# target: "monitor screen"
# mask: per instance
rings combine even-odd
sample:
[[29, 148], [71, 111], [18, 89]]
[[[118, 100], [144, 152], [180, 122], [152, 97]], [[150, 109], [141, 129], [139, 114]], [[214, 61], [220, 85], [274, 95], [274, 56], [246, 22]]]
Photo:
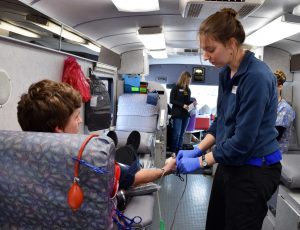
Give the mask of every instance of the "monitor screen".
[[204, 82], [205, 80], [205, 68], [203, 67], [194, 67], [193, 70], [193, 81], [198, 82]]

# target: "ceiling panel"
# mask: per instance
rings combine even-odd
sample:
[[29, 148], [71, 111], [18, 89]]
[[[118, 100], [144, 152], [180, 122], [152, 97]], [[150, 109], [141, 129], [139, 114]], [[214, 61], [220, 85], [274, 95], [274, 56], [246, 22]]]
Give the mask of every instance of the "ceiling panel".
[[300, 53], [300, 41], [292, 40], [289, 38], [275, 43], [269, 46], [275, 47], [281, 49], [283, 49], [292, 55]]
[[77, 25], [75, 29], [90, 36], [96, 40], [100, 39], [103, 37], [113, 35], [126, 33], [137, 32], [139, 27], [148, 26], [162, 26], [163, 22], [161, 15], [150, 15], [148, 16], [133, 16], [121, 17], [106, 19], [100, 19], [92, 21]]
[[[98, 18], [101, 14], [101, 18], [110, 17], [113, 15], [118, 15], [119, 13], [115, 7], [110, 0], [70, 0], [40, 0], [30, 6], [49, 16], [70, 26], [73, 26], [86, 21], [92, 20]], [[33, 0], [21, 0], [29, 4]]]
[[182, 31], [167, 31], [164, 33], [167, 41], [194, 41], [198, 39], [198, 30], [184, 30]]
[[108, 48], [111, 47], [116, 46], [122, 44], [131, 43], [136, 42], [141, 43], [139, 39], [137, 38], [136, 33], [137, 32], [134, 32], [130, 33], [120, 34], [108, 36], [104, 37], [97, 41], [100, 41], [102, 43], [108, 44]]
[[130, 51], [135, 50], [139, 50], [144, 48], [144, 47], [141, 43], [137, 44], [136, 43], [132, 44], [124, 44], [124, 45], [113, 48], [112, 51], [113, 51], [120, 54]]
[[[204, 18], [190, 19], [192, 18], [182, 18], [179, 8], [179, 0], [159, 0], [160, 6], [160, 10], [155, 12], [137, 13], [119, 12], [110, 0], [37, 0], [21, 0], [28, 4], [33, 3], [32, 7], [44, 13], [50, 17], [62, 22], [80, 32], [95, 41], [119, 54], [126, 51], [139, 49], [143, 48], [136, 35], [138, 28], [144, 26], [162, 26], [165, 33], [167, 48], [198, 48], [197, 33], [200, 24]], [[300, 0], [265, 0], [262, 6], [249, 16], [241, 20], [247, 34], [252, 33], [270, 21], [285, 13], [291, 13], [293, 8], [300, 3]], [[286, 40], [275, 45], [280, 46], [288, 46], [289, 41], [293, 47], [293, 41]]]

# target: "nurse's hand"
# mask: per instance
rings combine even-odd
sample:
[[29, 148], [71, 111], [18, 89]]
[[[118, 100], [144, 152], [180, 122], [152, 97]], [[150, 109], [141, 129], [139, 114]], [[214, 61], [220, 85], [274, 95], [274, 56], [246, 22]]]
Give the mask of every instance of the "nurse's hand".
[[185, 174], [190, 173], [198, 169], [201, 169], [200, 162], [199, 158], [197, 157], [195, 158], [183, 158], [179, 161], [177, 163], [177, 170], [181, 173]]
[[180, 150], [177, 155], [176, 160], [177, 162], [181, 160], [184, 157], [190, 158], [199, 157], [203, 155], [203, 154], [202, 150], [197, 147], [196, 147], [192, 150]]

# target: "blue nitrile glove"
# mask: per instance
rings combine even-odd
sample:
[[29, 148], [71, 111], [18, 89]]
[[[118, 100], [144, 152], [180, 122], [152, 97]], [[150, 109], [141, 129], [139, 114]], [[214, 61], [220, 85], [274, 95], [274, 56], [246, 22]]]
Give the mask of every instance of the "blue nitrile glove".
[[177, 162], [177, 170], [181, 173], [185, 174], [190, 173], [198, 169], [201, 169], [200, 162], [198, 157], [193, 158], [189, 158], [183, 157], [182, 159]]
[[201, 150], [197, 147], [196, 147], [192, 150], [180, 150], [177, 155], [176, 159], [176, 163], [177, 162], [182, 159], [181, 158], [185, 157], [190, 158], [199, 157], [204, 154], [203, 153], [202, 150]]

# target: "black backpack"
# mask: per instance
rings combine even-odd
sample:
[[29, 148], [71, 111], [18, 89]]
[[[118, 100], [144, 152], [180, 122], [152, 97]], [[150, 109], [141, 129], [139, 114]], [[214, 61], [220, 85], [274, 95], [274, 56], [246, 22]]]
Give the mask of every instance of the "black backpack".
[[91, 100], [86, 103], [85, 104], [85, 123], [90, 131], [100, 130], [109, 128], [111, 123], [111, 108], [110, 97], [107, 89], [105, 85], [100, 78], [94, 75], [90, 75]]

